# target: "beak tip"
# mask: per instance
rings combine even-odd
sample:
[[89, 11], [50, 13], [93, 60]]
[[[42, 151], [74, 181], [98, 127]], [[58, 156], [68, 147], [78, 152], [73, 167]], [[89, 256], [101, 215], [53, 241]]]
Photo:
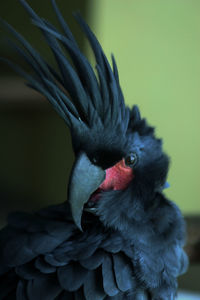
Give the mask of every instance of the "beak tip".
[[81, 225], [77, 225], [76, 223], [76, 225], [81, 232], [83, 232], [83, 230]]
[[75, 223], [78, 228], [82, 233], [83, 231], [82, 227], [81, 222], [76, 222], [75, 220]]
[[74, 210], [71, 206], [72, 210], [71, 210], [73, 221], [74, 219], [74, 222], [78, 229], [83, 232], [82, 226], [81, 224], [82, 214], [82, 209], [80, 214], [80, 211], [78, 211]]

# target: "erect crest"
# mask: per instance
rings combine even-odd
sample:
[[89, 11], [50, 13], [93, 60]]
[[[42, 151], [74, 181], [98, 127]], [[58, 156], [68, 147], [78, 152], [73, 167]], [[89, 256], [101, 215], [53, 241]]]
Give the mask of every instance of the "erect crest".
[[[85, 56], [81, 52], [68, 26], [64, 20], [54, 0], [51, 0], [54, 9], [62, 29], [62, 34], [51, 24], [47, 21], [39, 17], [26, 2], [25, 0], [19, 0], [31, 17], [32, 21], [41, 31], [56, 60], [59, 70], [57, 73], [34, 48], [29, 43], [29, 42], [10, 25], [4, 22], [6, 27], [20, 43], [23, 47], [19, 46], [12, 42], [14, 48], [32, 68], [33, 74], [29, 74], [16, 65], [6, 60], [8, 64], [24, 77], [26, 78], [29, 86], [38, 91], [46, 97], [64, 120], [72, 131], [77, 130], [81, 127], [91, 128], [95, 126], [106, 128], [114, 129], [118, 132], [125, 134], [127, 130], [129, 119], [129, 109], [125, 107], [124, 101], [119, 82], [117, 67], [113, 55], [112, 57], [113, 71], [97, 39], [88, 26], [78, 14], [74, 16], [87, 37], [93, 50], [96, 60], [96, 65], [97, 75]], [[68, 61], [66, 54], [69, 55], [73, 64]]]

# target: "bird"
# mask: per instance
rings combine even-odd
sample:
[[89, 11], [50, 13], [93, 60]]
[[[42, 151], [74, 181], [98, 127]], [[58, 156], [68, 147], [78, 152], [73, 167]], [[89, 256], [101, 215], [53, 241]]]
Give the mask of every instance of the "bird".
[[56, 71], [27, 40], [9, 24], [3, 21], [3, 25], [13, 36], [12, 46], [25, 61], [30, 68], [30, 72], [23, 69], [9, 60], [0, 58], [27, 80], [27, 85], [45, 96], [70, 130], [75, 159], [71, 172], [66, 199], [62, 203], [50, 206], [33, 213], [15, 212], [8, 215], [7, 224], [0, 232], [0, 299], [35, 300], [71, 299], [76, 300], [132, 300], [174, 300], [177, 295], [177, 277], [187, 271], [188, 259], [184, 251], [185, 239], [185, 221], [178, 206], [164, 195], [164, 190], [167, 185], [167, 177], [170, 161], [169, 157], [163, 150], [162, 139], [156, 137], [155, 130], [140, 113], [139, 107], [135, 105], [131, 108], [126, 106], [120, 83], [117, 65], [113, 54], [110, 64], [95, 35], [79, 13], [75, 13], [75, 18], [89, 42], [96, 61], [95, 69], [82, 52], [55, 1], [50, 0], [60, 25], [60, 30], [38, 15], [25, 0], [19, 0], [31, 18], [33, 25], [39, 29], [54, 56], [58, 67]]

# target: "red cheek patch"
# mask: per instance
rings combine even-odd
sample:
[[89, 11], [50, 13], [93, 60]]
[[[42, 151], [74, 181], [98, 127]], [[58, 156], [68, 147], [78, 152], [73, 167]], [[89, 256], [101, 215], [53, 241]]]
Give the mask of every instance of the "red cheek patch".
[[100, 186], [99, 188], [102, 190], [122, 190], [126, 188], [134, 177], [133, 171], [130, 167], [126, 166], [124, 160], [122, 160], [112, 167], [107, 169], [106, 172], [106, 177], [104, 181]]

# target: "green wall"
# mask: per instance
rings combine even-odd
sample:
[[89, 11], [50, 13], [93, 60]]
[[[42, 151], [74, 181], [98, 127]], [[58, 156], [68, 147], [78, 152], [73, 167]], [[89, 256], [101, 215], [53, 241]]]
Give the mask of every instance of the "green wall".
[[171, 158], [171, 166], [169, 176], [170, 188], [167, 192], [168, 196], [179, 205], [185, 213], [200, 213], [200, 178], [199, 174], [200, 164], [200, 141], [199, 137], [200, 121], [200, 6], [200, 0], [125, 0], [92, 0], [91, 5], [90, 16], [91, 24], [104, 48], [107, 55], [114, 54], [118, 64], [122, 88], [125, 95], [126, 103], [130, 105], [137, 103], [141, 109], [142, 115], [148, 119], [149, 123], [157, 127], [157, 135], [164, 138], [164, 147]]

